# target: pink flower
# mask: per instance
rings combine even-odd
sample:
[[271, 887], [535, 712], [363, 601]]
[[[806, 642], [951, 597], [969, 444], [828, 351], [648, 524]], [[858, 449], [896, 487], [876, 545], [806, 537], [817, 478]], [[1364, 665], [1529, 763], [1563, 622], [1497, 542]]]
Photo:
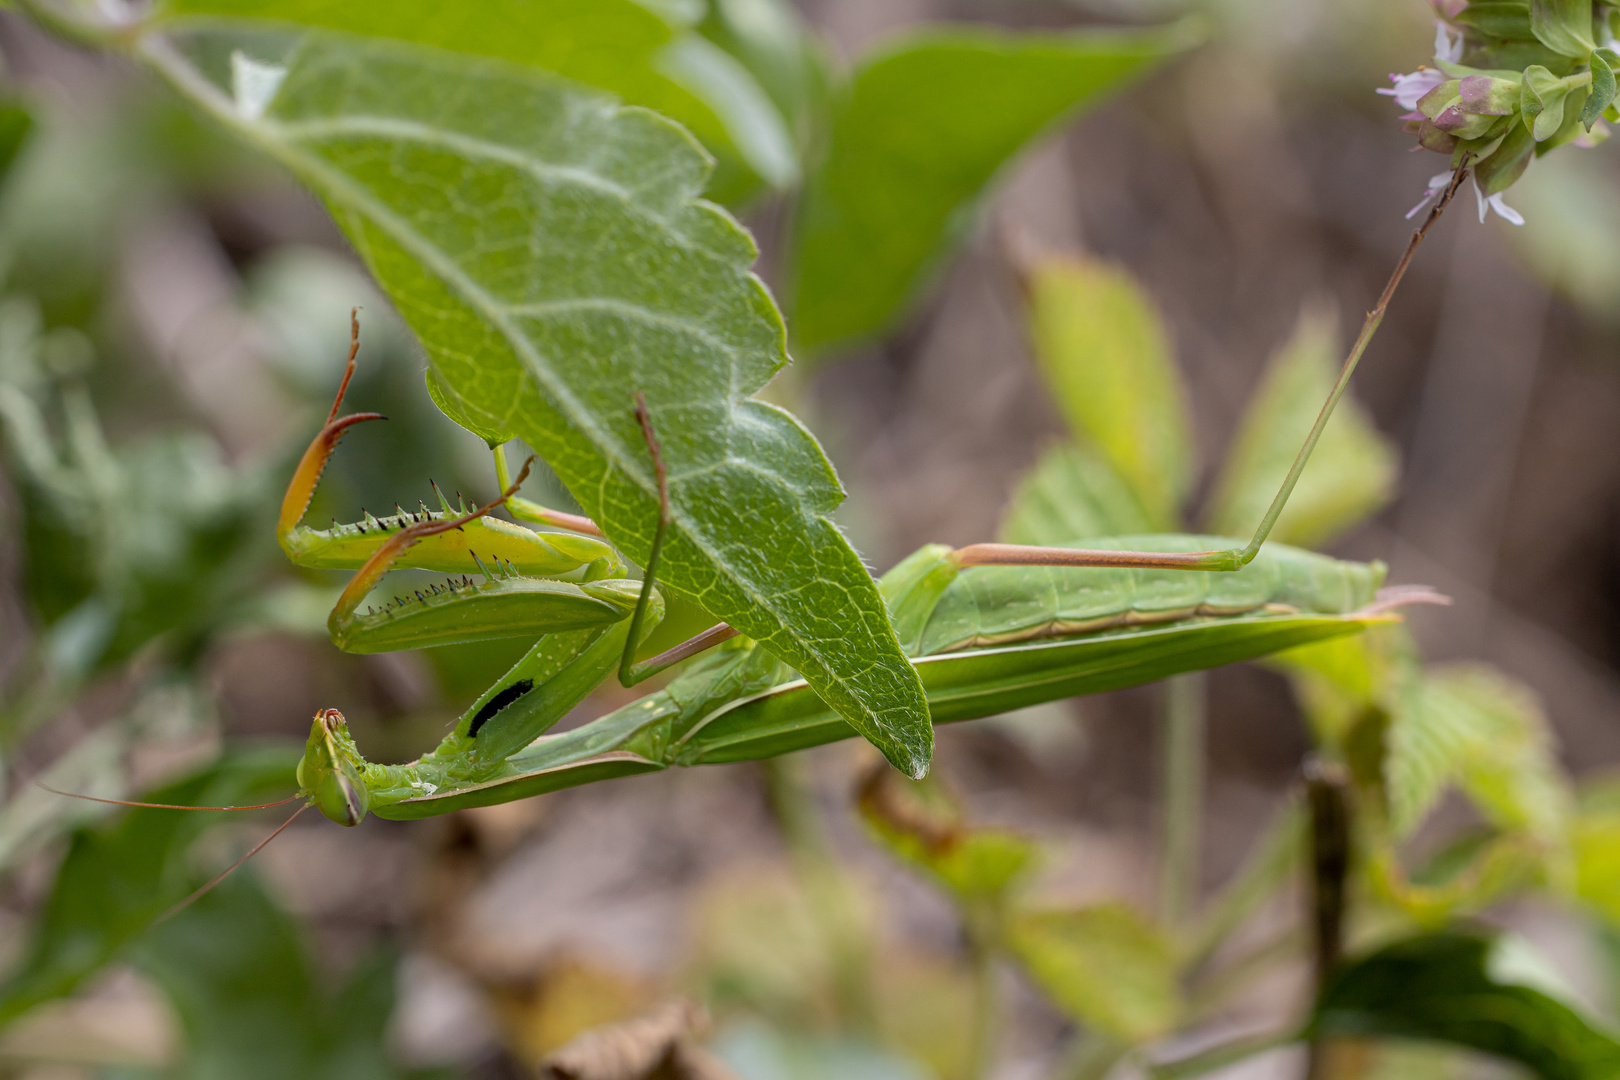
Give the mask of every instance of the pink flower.
[[[1476, 180], [1474, 185], [1479, 207], [1480, 221], [1484, 222], [1489, 210], [1516, 226], [1521, 226], [1526, 223], [1523, 216], [1505, 203], [1502, 192], [1486, 197]], [[1406, 214], [1406, 218], [1410, 220], [1427, 207], [1446, 190], [1453, 180], [1455, 173], [1449, 171], [1430, 178], [1424, 198]]]
[[1445, 22], [1436, 20], [1435, 59], [1442, 62], [1459, 63], [1463, 55], [1464, 37], [1460, 31], [1453, 32]]
[[1426, 193], [1422, 200], [1405, 215], [1406, 219], [1410, 220], [1427, 207], [1446, 190], [1452, 181], [1454, 174], [1451, 170], [1432, 177], [1429, 182]]
[[1479, 209], [1479, 219], [1482, 224], [1485, 220], [1488, 210], [1494, 211], [1497, 215], [1515, 226], [1525, 225], [1525, 220], [1521, 214], [1505, 204], [1503, 193], [1499, 192], [1488, 197], [1484, 195], [1476, 179], [1475, 188]]
[[[1447, 81], [1447, 76], [1442, 71], [1424, 66], [1412, 73], [1402, 74], [1391, 73], [1392, 88], [1377, 88], [1376, 94], [1393, 97], [1398, 105], [1410, 114], [1416, 113], [1418, 102], [1432, 90]], [[1422, 118], [1419, 114], [1415, 116], [1403, 116], [1403, 120]]]
[[[1410, 114], [1416, 111], [1420, 100], [1431, 91], [1448, 80], [1448, 76], [1440, 70], [1424, 66], [1411, 73], [1389, 75], [1394, 87], [1377, 89], [1377, 94], [1393, 97], [1398, 105]], [[1463, 48], [1463, 38], [1460, 32], [1454, 33], [1443, 21], [1436, 21], [1435, 56], [1436, 61], [1455, 63], [1461, 59]]]

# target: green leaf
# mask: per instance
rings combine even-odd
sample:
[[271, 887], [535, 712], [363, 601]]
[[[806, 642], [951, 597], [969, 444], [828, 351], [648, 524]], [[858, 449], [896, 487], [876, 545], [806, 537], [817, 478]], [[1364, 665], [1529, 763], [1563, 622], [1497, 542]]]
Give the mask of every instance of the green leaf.
[[1403, 939], [1341, 967], [1324, 990], [1311, 1025], [1314, 1034], [1331, 1037], [1420, 1039], [1444, 1042], [1504, 1057], [1532, 1069], [1545, 1080], [1610, 1080], [1620, 1072], [1620, 1043], [1593, 1026], [1557, 994], [1534, 960], [1526, 960], [1527, 947], [1513, 937], [1492, 937], [1460, 931], [1447, 931]]
[[[1334, 384], [1338, 372], [1339, 348], [1335, 319], [1326, 312], [1306, 308], [1291, 339], [1274, 357], [1267, 373], [1249, 405], [1221, 473], [1211, 503], [1209, 532], [1236, 537], [1249, 536], [1264, 516]], [[1320, 546], [1380, 510], [1393, 496], [1398, 470], [1398, 453], [1348, 394], [1339, 404], [1271, 536], [1278, 541], [1308, 547]]]
[[1504, 191], [1520, 180], [1537, 150], [1533, 129], [1522, 124], [1513, 124], [1496, 151], [1479, 163], [1475, 171], [1475, 180], [1487, 197]]
[[1620, 59], [1611, 49], [1599, 49], [1590, 56], [1590, 70], [1592, 77], [1591, 89], [1579, 117], [1581, 123], [1589, 133], [1605, 111], [1615, 100], [1618, 89], [1614, 66]]
[[1620, 926], [1620, 814], [1582, 812], [1572, 826], [1571, 840], [1576, 872], [1576, 895], [1614, 925]]
[[[798, 164], [786, 128], [768, 98], [742, 66], [682, 24], [681, 20], [635, 0], [462, 0], [450, 5], [428, 0], [162, 0], [152, 22], [157, 28], [184, 32], [227, 28], [238, 32], [277, 23], [319, 28], [422, 45], [528, 66], [603, 89], [631, 104], [648, 107], [682, 123], [733, 168], [740, 164], [777, 187], [793, 181]], [[752, 185], [728, 171], [725, 195], [741, 195]]]
[[3, 178], [17, 158], [34, 126], [32, 113], [17, 100], [0, 98], [0, 178]]
[[1174, 531], [1179, 522], [1179, 506], [1192, 477], [1192, 453], [1185, 395], [1160, 314], [1125, 270], [1093, 260], [1048, 259], [1028, 270], [1029, 316], [1036, 358], [1059, 408], [1077, 437], [1091, 444], [1133, 490], [1155, 531]]
[[1562, 842], [1571, 809], [1571, 796], [1556, 762], [1550, 726], [1530, 691], [1487, 666], [1460, 665], [1431, 671], [1403, 701], [1389, 731], [1389, 759], [1386, 766], [1393, 828], [1402, 836], [1418, 825], [1448, 784], [1456, 783], [1491, 823], [1501, 829], [1521, 831], [1551, 846]]
[[1571, 844], [1575, 867], [1575, 894], [1613, 926], [1620, 926], [1620, 776], [1611, 773], [1583, 783], [1579, 792], [1579, 807], [1571, 826]]
[[928, 1080], [932, 1073], [916, 1063], [862, 1039], [800, 1034], [747, 1020], [727, 1026], [716, 1039], [712, 1050], [740, 1076], [756, 1080], [818, 1080], [835, 1077], [845, 1080]]
[[401, 1075], [385, 1057], [386, 1029], [394, 1004], [395, 958], [383, 952], [363, 958], [344, 985], [326, 989], [306, 954], [296, 922], [276, 907], [247, 871], [233, 876], [174, 918], [156, 927], [132, 951], [132, 962], [164, 992], [177, 1013], [186, 1041], [179, 1077], [188, 1080], [230, 1076], [233, 1080], [283, 1080], [289, 1076], [315, 1080], [383, 1080]]
[[162, 73], [227, 126], [276, 157], [319, 192], [426, 349], [435, 377], [479, 431], [517, 434], [538, 451], [609, 537], [633, 558], [646, 560], [658, 517], [657, 480], [634, 410], [636, 392], [644, 393], [668, 468], [672, 516], [660, 583], [769, 646], [907, 774], [922, 775], [931, 756], [932, 732], [920, 684], [903, 655], [871, 576], [827, 515], [843, 497], [836, 476], [814, 438], [787, 412], [749, 398], [787, 361], [781, 319], [763, 285], [747, 268], [757, 253], [747, 233], [719, 209], [698, 199], [708, 166], [700, 149], [672, 123], [532, 72], [450, 53], [310, 32], [285, 51], [233, 60], [237, 89], [250, 69], [282, 71], [269, 99], [227, 94], [163, 45], [148, 39], [143, 51]]
[[826, 156], [809, 176], [796, 223], [797, 249], [793, 271], [792, 327], [797, 347], [817, 350], [884, 332], [918, 294], [938, 261], [970, 225], [976, 201], [1010, 158], [1054, 125], [1188, 43], [1188, 35], [1179, 31], [1016, 34], [978, 29], [930, 29], [903, 39], [864, 59], [835, 108]]
[[1535, 222], [1535, 229], [1512, 229], [1511, 243], [1536, 275], [1572, 300], [1587, 317], [1611, 325], [1620, 318], [1620, 248], [1609, 240], [1620, 233], [1620, 208], [1614, 196], [1614, 182], [1597, 155], [1557, 154], [1538, 163], [1536, 169], [1515, 190], [1514, 205]]
[[1531, 22], [1531, 6], [1529, 0], [1472, 0], [1454, 20], [1458, 24], [1475, 28], [1485, 37], [1528, 42], [1537, 40]]
[[[0, 362], [0, 451], [19, 496], [25, 587], [35, 617], [47, 628], [43, 642], [52, 676], [67, 684], [121, 662], [159, 637], [183, 660], [196, 659], [198, 643], [226, 620], [255, 587], [256, 571], [272, 559], [271, 509], [262, 486], [263, 473], [231, 470], [214, 440], [196, 432], [167, 433], [111, 448], [84, 385], [74, 376], [57, 382], [48, 371], [52, 346], [65, 341], [40, 334], [40, 314], [31, 301], [16, 300], [0, 306], [0, 338], [5, 356]], [[63, 417], [60, 437], [53, 435], [45, 416], [59, 412]]]
[[1584, 60], [1595, 47], [1591, 41], [1593, 0], [1531, 0], [1531, 25], [1534, 36], [1546, 47], [1564, 56]]
[[787, 0], [714, 0], [699, 32], [742, 62], [775, 104], [800, 149], [810, 147], [822, 132], [829, 103], [831, 73], [823, 50], [803, 25], [800, 17]]
[[1071, 444], [1055, 445], [1020, 481], [1003, 520], [1000, 533], [1003, 542], [1044, 546], [1059, 545], [1090, 537], [1132, 535], [1152, 532], [1152, 527], [1133, 491], [1106, 462], [1089, 449]]
[[1544, 143], [1558, 133], [1564, 122], [1565, 108], [1572, 88], [1544, 66], [1534, 65], [1525, 70], [1521, 93], [1521, 108], [1524, 121], [1537, 143]]
[[1061, 1009], [1082, 1024], [1135, 1044], [1170, 1031], [1181, 1013], [1174, 950], [1166, 937], [1131, 908], [1115, 903], [1075, 909], [1022, 911], [1010, 916], [1005, 931], [1007, 948], [1017, 957], [1038, 987]]
[[1019, 834], [1003, 829], [970, 827], [965, 823], [961, 807], [935, 778], [908, 784], [886, 772], [873, 772], [862, 786], [857, 804], [870, 833], [896, 857], [931, 874], [962, 902], [999, 902], [1014, 883], [1034, 865], [1036, 846]]
[[[218, 814], [136, 808], [118, 821], [77, 831], [40, 913], [25, 956], [0, 989], [0, 1023], [7, 1022], [39, 1003], [70, 994], [102, 968], [123, 956], [127, 947], [149, 929], [157, 918], [201, 883], [187, 859], [192, 843], [202, 831], [220, 823]], [[293, 787], [298, 755], [280, 750], [241, 753], [225, 758], [205, 772], [148, 794], [145, 801], [190, 805], [240, 805], [283, 796]]]

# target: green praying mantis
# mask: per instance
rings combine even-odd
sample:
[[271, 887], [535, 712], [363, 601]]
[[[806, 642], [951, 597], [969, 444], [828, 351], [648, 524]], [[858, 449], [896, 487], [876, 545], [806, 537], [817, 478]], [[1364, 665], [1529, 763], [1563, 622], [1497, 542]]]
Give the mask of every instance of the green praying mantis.
[[[785, 664], [723, 623], [653, 658], [636, 662], [636, 649], [663, 615], [655, 574], [669, 518], [667, 481], [651, 405], [638, 393], [629, 396], [654, 469], [662, 510], [642, 579], [589, 519], [541, 507], [516, 495], [530, 465], [511, 481], [501, 447], [493, 451], [500, 496], [477, 508], [454, 507], [434, 488], [440, 506], [315, 530], [301, 523], [326, 464], [346, 431], [378, 413], [339, 414], [360, 347], [356, 312], [347, 366], [326, 422], [305, 451], [286, 490], [276, 533], [283, 549], [299, 567], [355, 570], [327, 621], [332, 641], [345, 651], [366, 653], [508, 638], [535, 638], [529, 652], [467, 709], [436, 748], [408, 765], [365, 761], [338, 710], [324, 709], [314, 717], [292, 798], [345, 826], [357, 825], [369, 814], [405, 820], [518, 799], [574, 785], [668, 768], [763, 758], [852, 736], [856, 733]], [[1216, 537], [1169, 534], [1094, 540], [1088, 548], [979, 544], [957, 549], [928, 544], [898, 564], [878, 583], [902, 644], [919, 672], [935, 724], [977, 718], [1052, 700], [1130, 686], [1351, 633], [1392, 618], [1402, 604], [1446, 601], [1425, 587], [1381, 589], [1385, 566], [1342, 561], [1266, 541], [1418, 247], [1467, 176], [1463, 167], [1413, 237], [1344, 363], [1339, 378], [1254, 537], [1246, 545]], [[710, 652], [659, 691], [561, 735], [546, 733], [615, 671], [626, 687], [704, 652]], [[427, 570], [453, 575], [442, 583], [363, 612], [360, 606], [389, 570]], [[489, 516], [500, 505], [538, 529]]]
[[[277, 535], [299, 566], [356, 570], [328, 619], [331, 637], [342, 649], [362, 653], [514, 637], [537, 638], [529, 652], [469, 707], [435, 750], [406, 765], [366, 762], [337, 709], [316, 715], [298, 772], [299, 796], [341, 825], [357, 825], [368, 813], [407, 819], [520, 798], [594, 780], [666, 768], [765, 757], [850, 736], [854, 731], [768, 651], [722, 624], [639, 664], [634, 650], [662, 616], [655, 579], [664, 518], [641, 581], [589, 521], [517, 499], [528, 466], [509, 484], [500, 448], [495, 451], [501, 496], [470, 511], [439, 496], [440, 507], [315, 530], [300, 524], [326, 462], [345, 431], [377, 414], [338, 415], [359, 344], [357, 323], [348, 367], [326, 424], [311, 442], [287, 489]], [[1145, 682], [1362, 629], [1417, 593], [1379, 594], [1384, 566], [1350, 563], [1274, 544], [1229, 573], [1188, 574], [1186, 563], [1221, 541], [1201, 536], [1159, 535], [1099, 541], [1093, 549], [926, 545], [887, 573], [879, 584], [903, 645], [921, 672], [935, 722], [982, 717], [1033, 703]], [[547, 732], [616, 669], [626, 687], [714, 646], [723, 646], [658, 692], [562, 735]], [[458, 574], [442, 584], [362, 613], [360, 606], [387, 571], [405, 568]], [[664, 468], [650, 408], [638, 395], [633, 403], [663, 498]], [[503, 504], [545, 532], [490, 517]]]
[[[357, 569], [328, 621], [334, 643], [356, 653], [539, 634], [533, 649], [465, 711], [437, 748], [408, 765], [366, 762], [336, 709], [316, 715], [298, 772], [299, 796], [340, 824], [356, 825], [369, 813], [402, 820], [502, 802], [596, 780], [688, 765], [762, 758], [851, 736], [855, 733], [784, 664], [723, 624], [643, 663], [633, 659], [638, 645], [662, 614], [654, 577], [668, 519], [666, 477], [650, 408], [638, 392], [634, 407], [657, 478], [662, 512], [642, 581], [631, 581], [626, 563], [588, 520], [541, 507], [515, 496], [528, 467], [510, 484], [501, 448], [494, 451], [500, 498], [459, 515], [440, 494], [441, 508], [314, 531], [299, 524], [326, 461], [347, 428], [375, 414], [338, 415], [359, 344], [357, 323], [346, 372], [326, 424], [308, 448], [286, 493], [279, 530], [282, 546], [299, 566]], [[1277, 544], [1263, 547], [1420, 244], [1467, 178], [1466, 161], [1416, 231], [1360, 332], [1327, 401], [1253, 538], [1246, 545], [1202, 536], [1162, 535], [1095, 541], [1087, 548], [979, 544], [956, 550], [929, 544], [900, 563], [879, 581], [891, 618], [924, 683], [934, 723], [971, 719], [1055, 699], [1129, 686], [1361, 630], [1404, 603], [1444, 601], [1425, 588], [1383, 591], [1383, 564], [1352, 564]], [[545, 734], [616, 668], [625, 686], [717, 646], [717, 650], [656, 693], [564, 734]], [[464, 575], [364, 615], [358, 606], [387, 570], [409, 567]], [[501, 504], [545, 533], [488, 517]]]

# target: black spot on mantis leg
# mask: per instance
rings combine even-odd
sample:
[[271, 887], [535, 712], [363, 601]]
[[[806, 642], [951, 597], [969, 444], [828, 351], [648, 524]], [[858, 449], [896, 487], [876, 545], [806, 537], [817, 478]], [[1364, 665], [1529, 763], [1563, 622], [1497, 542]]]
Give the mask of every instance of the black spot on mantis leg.
[[486, 722], [533, 690], [534, 684], [531, 679], [522, 679], [496, 694], [475, 715], [468, 729], [468, 737], [475, 737]]

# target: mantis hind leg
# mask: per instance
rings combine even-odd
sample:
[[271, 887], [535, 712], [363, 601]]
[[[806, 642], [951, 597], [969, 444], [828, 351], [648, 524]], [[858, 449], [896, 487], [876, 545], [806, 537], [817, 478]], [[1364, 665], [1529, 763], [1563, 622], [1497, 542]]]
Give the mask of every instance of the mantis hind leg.
[[1469, 161], [1465, 158], [1454, 171], [1452, 180], [1413, 235], [1373, 309], [1369, 313], [1314, 424], [1250, 541], [1240, 548], [1171, 554], [1140, 551], [1105, 551], [1085, 549], [1055, 549], [1005, 544], [979, 544], [959, 549], [953, 556], [959, 566], [992, 565], [1158, 568], [1203, 571], [1237, 571], [1252, 561], [1276, 524], [1366, 349], [1377, 331], [1397, 289], [1425, 237], [1460, 190], [1469, 172]]
[[654, 467], [659, 503], [659, 514], [638, 600], [629, 622], [629, 629], [619, 666], [619, 680], [623, 686], [630, 687], [673, 665], [738, 635], [738, 631], [722, 622], [665, 652], [640, 663], [635, 661], [635, 652], [640, 642], [642, 627], [652, 594], [659, 560], [672, 514], [668, 491], [667, 471], [644, 395], [637, 390], [635, 414]]

